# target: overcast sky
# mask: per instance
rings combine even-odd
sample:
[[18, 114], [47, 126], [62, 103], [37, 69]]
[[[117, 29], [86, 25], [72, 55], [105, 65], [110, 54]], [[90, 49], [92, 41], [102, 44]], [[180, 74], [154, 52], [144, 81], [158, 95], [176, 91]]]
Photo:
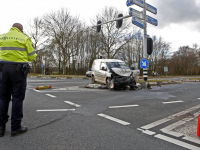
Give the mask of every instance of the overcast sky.
[[[8, 32], [13, 23], [22, 23], [25, 29], [28, 21], [38, 16], [42, 16], [47, 13], [58, 10], [61, 8], [67, 8], [70, 10], [71, 14], [75, 16], [78, 15], [81, 20], [86, 21], [88, 25], [91, 25], [90, 20], [95, 18], [96, 14], [100, 13], [102, 9], [106, 6], [111, 6], [116, 8], [123, 12], [124, 16], [128, 14], [128, 8], [126, 5], [126, 0], [33, 0], [5, 0], [1, 1], [0, 16], [1, 21], [0, 28], [0, 34]], [[149, 23], [147, 27], [147, 32], [150, 36], [155, 35], [160, 36], [166, 41], [172, 43], [172, 51], [178, 50], [179, 47], [188, 45], [192, 47], [193, 44], [196, 43], [200, 46], [200, 0], [146, 0], [146, 2], [153, 6], [157, 8], [158, 14], [146, 13], [150, 16], [158, 20], [158, 26], [154, 26]], [[142, 10], [140, 7], [132, 5], [131, 7], [140, 11]], [[131, 18], [129, 18], [129, 19], [131, 23]]]

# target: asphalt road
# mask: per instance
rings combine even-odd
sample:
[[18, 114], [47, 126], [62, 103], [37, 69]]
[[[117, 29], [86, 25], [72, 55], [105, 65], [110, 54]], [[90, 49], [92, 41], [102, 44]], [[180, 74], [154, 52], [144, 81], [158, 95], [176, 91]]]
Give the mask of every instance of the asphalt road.
[[[184, 118], [188, 118], [193, 114], [199, 111], [200, 95], [199, 91], [200, 87], [200, 82], [166, 85], [160, 87], [156, 86], [149, 90], [146, 89], [134, 91], [111, 91], [104, 89], [86, 89], [81, 87], [90, 83], [90, 80], [76, 79], [56, 79], [28, 78], [28, 82], [26, 96], [24, 103], [24, 116], [22, 124], [29, 128], [29, 132], [16, 137], [10, 137], [10, 121], [8, 122], [5, 136], [0, 139], [0, 150], [145, 150], [169, 150], [200, 149], [200, 144], [189, 141], [184, 139], [183, 135], [173, 134], [168, 126], [175, 124]], [[52, 85], [52, 89], [39, 90], [39, 91], [34, 90], [36, 86], [44, 86], [46, 85]]]

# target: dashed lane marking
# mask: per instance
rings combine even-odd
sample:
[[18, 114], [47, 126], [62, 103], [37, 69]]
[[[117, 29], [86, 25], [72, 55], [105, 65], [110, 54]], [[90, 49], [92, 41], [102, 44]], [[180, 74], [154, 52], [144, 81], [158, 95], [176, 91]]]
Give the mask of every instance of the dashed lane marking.
[[111, 106], [108, 108], [123, 108], [132, 107], [136, 107], [140, 105], [125, 105], [123, 106]]
[[124, 125], [129, 125], [130, 123], [123, 121], [113, 117], [103, 114], [97, 114], [97, 115], [110, 120], [118, 123]]
[[49, 109], [47, 110], [35, 110], [38, 112], [49, 112], [62, 111], [75, 111], [75, 109]]
[[81, 105], [76, 104], [69, 101], [63, 101], [66, 103], [72, 105], [76, 107], [81, 107]]
[[168, 102], [161, 102], [164, 104], [176, 103], [185, 102], [183, 101], [172, 101]]
[[177, 145], [188, 149], [195, 150], [200, 150], [200, 148], [190, 144], [177, 140], [163, 135], [159, 134], [158, 134], [153, 137], [155, 137], [159, 139], [165, 140], [166, 141]]
[[50, 97], [55, 98], [56, 96], [49, 94], [45, 94]]

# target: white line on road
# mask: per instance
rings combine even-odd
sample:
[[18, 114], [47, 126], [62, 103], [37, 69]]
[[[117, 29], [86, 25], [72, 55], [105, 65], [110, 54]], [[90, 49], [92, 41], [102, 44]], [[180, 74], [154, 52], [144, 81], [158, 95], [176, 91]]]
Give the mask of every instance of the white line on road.
[[33, 90], [37, 92], [41, 92], [41, 91], [34, 89]]
[[76, 104], [69, 101], [63, 101], [66, 103], [72, 105], [76, 107], [81, 107], [81, 105]]
[[46, 95], [51, 97], [53, 98], [57, 97], [55, 96], [50, 94], [46, 94]]
[[185, 102], [183, 101], [172, 101], [168, 102], [162, 102], [163, 104], [176, 103]]
[[123, 125], [129, 125], [130, 123], [120, 120], [110, 116], [103, 114], [97, 114], [97, 115], [105, 118], [116, 122]]
[[196, 98], [199, 100], [200, 100], [200, 98]]
[[154, 127], [169, 121], [172, 119], [166, 118], [159, 120], [150, 124], [146, 125], [140, 128], [145, 129], [150, 129]]
[[195, 150], [200, 150], [200, 148], [187, 143], [174, 139], [160, 134], [153, 136], [159, 139], [162, 139], [163, 140], [177, 145], [188, 149]]
[[139, 128], [136, 129], [139, 130], [146, 134], [151, 135], [157, 134], [155, 132], [148, 130], [143, 130]]
[[45, 112], [58, 111], [75, 111], [75, 109], [50, 109], [48, 110], [35, 110], [38, 112]]
[[184, 139], [194, 143], [200, 144], [200, 143], [199, 139], [197, 139], [190, 137], [186, 136], [181, 139]]
[[125, 105], [123, 106], [111, 106], [108, 108], [119, 108], [132, 107], [136, 107], [140, 105]]

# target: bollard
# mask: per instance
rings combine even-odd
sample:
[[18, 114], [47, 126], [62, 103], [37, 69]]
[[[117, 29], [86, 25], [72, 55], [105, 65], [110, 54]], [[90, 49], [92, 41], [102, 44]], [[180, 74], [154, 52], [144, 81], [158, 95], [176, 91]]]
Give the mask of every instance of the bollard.
[[200, 138], [200, 116], [199, 114], [198, 121], [197, 130], [197, 134]]
[[53, 87], [51, 85], [49, 86], [38, 86], [37, 85], [36, 90], [46, 89], [49, 89]]

